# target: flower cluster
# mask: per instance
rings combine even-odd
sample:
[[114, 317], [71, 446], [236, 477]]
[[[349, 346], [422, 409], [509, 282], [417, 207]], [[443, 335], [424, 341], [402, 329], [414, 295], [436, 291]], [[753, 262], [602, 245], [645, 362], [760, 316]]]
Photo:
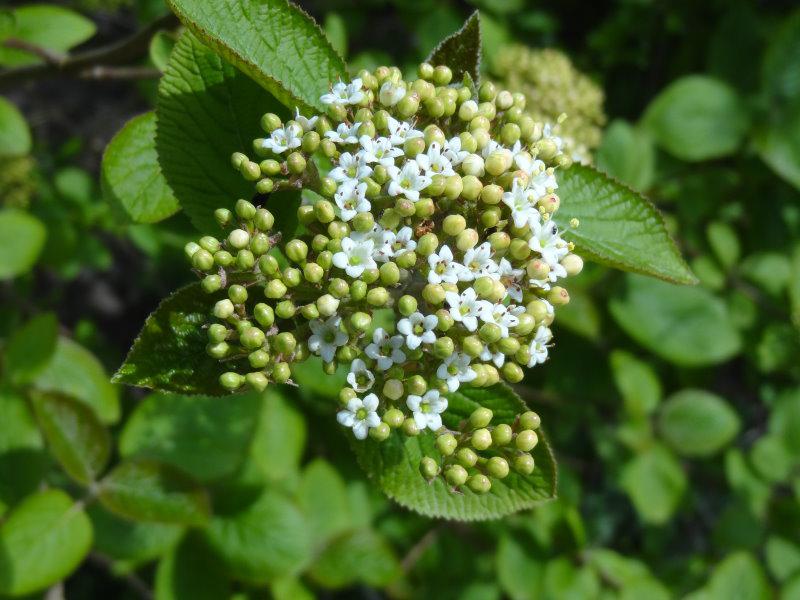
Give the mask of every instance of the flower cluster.
[[[554, 215], [559, 205], [556, 170], [572, 163], [557, 135], [525, 113], [525, 98], [485, 83], [478, 89], [452, 81], [450, 68], [421, 64], [418, 79], [407, 83], [395, 67], [360, 72], [351, 82], [336, 82], [320, 101], [328, 107], [325, 115], [302, 116], [299, 111], [287, 122], [271, 112], [261, 119], [266, 136], [253, 141], [254, 160], [242, 153], [233, 154], [232, 163], [255, 188], [254, 202], [239, 199], [233, 212], [218, 208], [215, 219], [229, 232], [223, 241], [207, 235], [186, 249], [207, 293], [228, 292], [212, 309], [216, 322], [208, 328], [208, 353], [230, 367], [219, 382], [229, 390], [291, 382], [291, 365], [316, 354], [331, 374], [342, 364], [349, 369], [336, 420], [359, 439], [385, 440], [394, 428], [411, 437], [427, 429], [439, 435], [444, 471], [426, 459], [420, 467], [427, 478], [442, 472], [454, 489], [466, 484], [476, 492], [489, 490], [492, 477], [504, 477], [501, 461], [526, 474], [534, 468], [529, 452], [536, 442], [533, 412], [519, 416], [515, 424], [486, 429], [492, 415], [471, 418], [472, 428], [446, 428], [447, 395], [464, 386], [488, 387], [500, 381], [519, 382], [527, 369], [547, 360], [555, 307], [570, 300], [559, 281], [580, 271], [583, 263], [562, 236]], [[278, 190], [304, 189], [297, 215], [304, 233], [284, 241], [269, 207], [281, 200]]]
[[[498, 82], [509, 89], [523, 93], [528, 101], [528, 110], [534, 119], [552, 125], [564, 141], [564, 149], [575, 161], [590, 162], [593, 150], [600, 144], [602, 130], [606, 117], [603, 109], [604, 95], [602, 89], [589, 78], [574, 67], [568, 56], [555, 49], [542, 49], [536, 50], [520, 45], [511, 45], [500, 50], [491, 65], [492, 71]], [[563, 119], [562, 115], [568, 115], [567, 119]]]

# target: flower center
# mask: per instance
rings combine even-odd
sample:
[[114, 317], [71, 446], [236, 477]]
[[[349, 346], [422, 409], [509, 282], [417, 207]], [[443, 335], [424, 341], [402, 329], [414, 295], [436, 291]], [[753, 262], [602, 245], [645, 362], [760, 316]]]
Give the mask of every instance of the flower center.
[[356, 413], [356, 418], [359, 420], [363, 420], [367, 418], [368, 412], [366, 408], [360, 408]]

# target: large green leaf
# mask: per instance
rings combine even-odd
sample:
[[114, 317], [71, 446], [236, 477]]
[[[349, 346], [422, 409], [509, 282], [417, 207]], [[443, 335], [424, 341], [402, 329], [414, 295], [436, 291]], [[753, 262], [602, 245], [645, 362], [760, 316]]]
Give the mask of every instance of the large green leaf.
[[133, 221], [143, 223], [154, 223], [169, 217], [180, 209], [178, 202], [163, 175], [159, 166], [155, 143], [156, 125], [156, 117], [154, 112], [147, 112], [132, 119], [117, 133], [106, 148], [102, 161], [102, 183], [105, 194], [113, 201], [121, 206]]
[[724, 362], [739, 352], [742, 343], [739, 333], [734, 326], [723, 302], [704, 289], [697, 287], [680, 287], [634, 275], [628, 275], [622, 293], [612, 299], [609, 304], [610, 312], [619, 325], [634, 339], [649, 350], [677, 365], [698, 367]]
[[87, 404], [59, 394], [37, 392], [32, 395], [32, 402], [41, 431], [44, 435], [51, 453], [56, 458], [67, 473], [79, 483], [90, 485], [104, 471], [110, 457], [111, 441], [109, 432], [101, 423], [95, 413]]
[[203, 525], [211, 514], [207, 492], [188, 476], [171, 466], [151, 460], [131, 460], [122, 463], [111, 471], [100, 483], [99, 499], [104, 506], [114, 513], [126, 518], [150, 521], [191, 525]]
[[316, 459], [306, 467], [302, 474], [297, 492], [299, 503], [309, 522], [316, 547], [323, 547], [331, 538], [346, 531], [350, 526], [352, 522], [349, 500], [346, 486], [342, 478], [331, 464], [322, 459]]
[[460, 82], [465, 74], [469, 75], [472, 81], [477, 84], [480, 79], [481, 37], [481, 26], [478, 12], [476, 11], [467, 19], [462, 28], [445, 39], [431, 52], [426, 61], [434, 66], [444, 65], [450, 67], [453, 73], [453, 81]]
[[758, 132], [755, 137], [755, 145], [763, 161], [776, 173], [796, 188], [800, 190], [800, 97], [795, 102], [795, 106], [787, 109], [770, 124]]
[[207, 541], [231, 574], [238, 579], [258, 583], [298, 573], [311, 557], [311, 533], [302, 513], [288, 497], [276, 491], [266, 490], [252, 502], [237, 510], [215, 516], [205, 531]]
[[[31, 150], [31, 136], [29, 127], [24, 117], [14, 104], [0, 95], [0, 155], [6, 158], [26, 155]], [[2, 44], [0, 44], [0, 52], [2, 52]]]
[[159, 562], [155, 578], [155, 600], [217, 600], [230, 597], [230, 586], [224, 569], [206, 547], [197, 533], [187, 537]]
[[261, 393], [249, 393], [225, 397], [183, 396], [170, 394], [154, 394], [145, 399], [128, 419], [120, 437], [120, 454], [125, 458], [137, 457], [154, 459], [171, 464], [181, 469], [200, 481], [209, 481], [231, 474], [241, 463], [246, 453], [263, 405]]
[[96, 29], [93, 22], [77, 13], [62, 7], [50, 4], [37, 4], [17, 8], [12, 11], [13, 25], [7, 29], [0, 30], [0, 66], [17, 66], [41, 62], [42, 58], [31, 52], [6, 46], [2, 43], [7, 39], [13, 38], [57, 53], [66, 51], [92, 37]]
[[715, 567], [707, 586], [710, 597], [716, 599], [766, 600], [773, 597], [765, 573], [757, 560], [751, 554], [744, 552], [738, 552], [728, 556]]
[[0, 210], [0, 239], [4, 240], [0, 260], [0, 280], [12, 278], [25, 273], [31, 269], [38, 258], [43, 248], [46, 236], [46, 230], [43, 224], [36, 218], [20, 210], [7, 208]]
[[42, 370], [50, 361], [55, 350], [58, 331], [58, 324], [54, 313], [44, 313], [31, 319], [13, 333], [8, 340], [5, 350], [4, 368], [5, 374], [17, 386], [28, 382]]
[[723, 82], [708, 76], [692, 75], [674, 81], [653, 100], [645, 111], [642, 123], [652, 135], [657, 144], [676, 157], [688, 161], [699, 161], [731, 154], [737, 149], [746, 134], [749, 124], [749, 118], [743, 102], [735, 90]]
[[611, 353], [610, 363], [615, 383], [623, 398], [627, 412], [634, 417], [640, 417], [652, 413], [660, 402], [662, 395], [662, 387], [657, 375], [651, 366], [623, 350], [616, 350]]
[[317, 24], [298, 7], [284, 0], [220, 0], [212, 3], [202, 0], [167, 0], [170, 6], [186, 27], [206, 44], [261, 85], [288, 107], [292, 108], [296, 105], [325, 110], [319, 98], [331, 84], [346, 74], [344, 61], [335, 51]]
[[[466, 488], [462, 493], [453, 493], [440, 476], [430, 483], [419, 473], [419, 462], [425, 456], [439, 456], [435, 446], [435, 434], [425, 432], [413, 438], [396, 432], [383, 442], [353, 440], [352, 444], [359, 462], [372, 480], [391, 498], [403, 506], [427, 516], [469, 521], [496, 518], [531, 507], [556, 497], [556, 465], [551, 449], [544, 435], [540, 434], [541, 441], [533, 451], [536, 467], [532, 475], [524, 476], [512, 471], [504, 480], [494, 480], [490, 493], [479, 495]], [[449, 406], [443, 417], [446, 426], [454, 428], [480, 406], [490, 408], [494, 414], [493, 423], [512, 423], [516, 415], [525, 410], [525, 403], [508, 387], [502, 384], [487, 388], [466, 388], [448, 396]]]
[[559, 192], [562, 202], [556, 219], [565, 226], [575, 217], [580, 221], [579, 228], [565, 232], [565, 238], [575, 243], [578, 253], [588, 258], [612, 267], [653, 276], [676, 283], [693, 284], [697, 282], [665, 227], [663, 219], [657, 210], [648, 200], [624, 185], [591, 167], [584, 165], [574, 165], [559, 176]]
[[661, 435], [668, 444], [678, 453], [687, 456], [708, 456], [716, 453], [733, 440], [739, 431], [740, 421], [736, 413], [724, 399], [707, 391], [696, 389], [687, 389], [674, 394], [666, 400], [660, 411], [658, 424]]
[[655, 445], [630, 460], [623, 468], [620, 477], [620, 485], [627, 493], [642, 520], [647, 523], [659, 525], [666, 523], [673, 515], [687, 487], [687, 480], [680, 464], [669, 450], [660, 445]]
[[59, 337], [54, 354], [50, 362], [37, 376], [32, 385], [40, 390], [63, 393], [85, 403], [93, 409], [102, 422], [109, 424], [118, 421], [120, 414], [118, 388], [110, 383], [103, 367], [95, 356], [76, 342], [64, 337]]
[[45, 451], [42, 438], [28, 404], [23, 397], [17, 395], [9, 389], [0, 389], [0, 445], [0, 518], [11, 507], [38, 488], [51, 463]]
[[360, 583], [376, 588], [386, 587], [401, 575], [400, 564], [391, 547], [383, 537], [371, 530], [361, 530], [343, 535], [332, 542], [318, 557], [309, 571], [310, 578], [326, 588], [340, 588]]
[[504, 592], [513, 600], [534, 600], [540, 596], [543, 576], [543, 562], [530, 555], [521, 544], [511, 535], [507, 533], [500, 538], [497, 553], [497, 575]]
[[164, 300], [148, 318], [124, 362], [113, 378], [114, 382], [150, 388], [162, 391], [193, 394], [215, 394], [222, 395], [224, 391], [217, 380], [224, 369], [220, 363], [206, 354], [207, 336], [203, 326], [210, 322], [210, 311], [214, 303], [197, 282], [182, 288]]
[[248, 183], [229, 165], [232, 152], [251, 152], [253, 139], [259, 135], [259, 120], [266, 111], [281, 112], [282, 108], [270, 95], [250, 79], [207, 48], [189, 33], [183, 33], [172, 53], [168, 67], [159, 85], [157, 104], [156, 145], [161, 170], [183, 209], [197, 228], [205, 232], [219, 231], [219, 227], [213, 218], [213, 211], [220, 207], [232, 207], [237, 198], [250, 198], [254, 192], [253, 183]]
[[0, 594], [21, 596], [45, 589], [70, 574], [81, 562], [89, 551], [92, 543], [92, 525], [82, 508], [61, 490], [51, 489], [29, 496], [14, 510], [0, 527]]
[[647, 190], [652, 182], [655, 169], [655, 154], [652, 142], [648, 134], [640, 129], [633, 126], [626, 121], [618, 119], [614, 121], [608, 126], [603, 135], [602, 142], [596, 153], [596, 161], [599, 169], [636, 190]]

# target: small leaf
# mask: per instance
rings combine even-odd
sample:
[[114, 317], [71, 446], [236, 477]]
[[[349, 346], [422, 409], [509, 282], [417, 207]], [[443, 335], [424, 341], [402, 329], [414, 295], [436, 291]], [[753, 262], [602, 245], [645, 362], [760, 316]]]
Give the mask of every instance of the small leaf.
[[300, 505], [307, 518], [314, 537], [315, 546], [322, 547], [333, 537], [342, 533], [350, 527], [351, 523], [349, 500], [345, 484], [338, 472], [327, 462], [322, 459], [316, 459], [304, 469], [297, 492]]
[[120, 204], [133, 221], [141, 223], [154, 223], [162, 220], [177, 212], [180, 208], [160, 169], [155, 145], [156, 123], [155, 113], [149, 112], [132, 119], [117, 133], [106, 148], [102, 162], [102, 182], [105, 193], [113, 201]]
[[309, 570], [309, 576], [323, 587], [336, 589], [347, 587], [360, 583], [376, 588], [385, 587], [397, 579], [401, 573], [399, 562], [391, 547], [384, 538], [375, 532], [367, 529], [350, 533], [340, 537], [327, 546]]
[[114, 376], [112, 381], [162, 391], [193, 394], [213, 394], [222, 395], [224, 391], [217, 380], [224, 369], [222, 364], [206, 354], [207, 335], [202, 327], [210, 322], [210, 313], [213, 302], [197, 282], [180, 289], [164, 300], [148, 318], [123, 364]]
[[519, 541], [509, 533], [505, 533], [499, 540], [497, 555], [497, 566], [498, 580], [504, 591], [512, 600], [535, 600], [540, 597], [543, 577], [543, 563], [530, 555]]
[[[414, 438], [395, 433], [383, 442], [353, 440], [351, 444], [362, 467], [384, 493], [401, 505], [427, 516], [465, 521], [491, 519], [529, 508], [556, 497], [556, 464], [545, 435], [540, 431], [540, 442], [532, 452], [536, 465], [534, 473], [527, 477], [514, 472], [502, 480], [494, 480], [489, 494], [479, 495], [466, 488], [462, 493], [453, 493], [440, 476], [429, 484], [419, 472], [419, 462], [425, 456], [439, 456], [435, 446], [435, 435], [428, 431]], [[448, 395], [449, 406], [443, 417], [446, 425], [453, 428], [480, 406], [488, 407], [495, 413], [493, 423], [512, 423], [516, 415], [525, 410], [525, 403], [506, 385], [496, 385], [490, 388], [470, 388]]]
[[631, 416], [642, 416], [652, 413], [660, 402], [662, 395], [662, 388], [656, 373], [648, 363], [641, 361], [625, 351], [616, 350], [611, 353], [610, 362], [615, 383], [623, 398], [626, 410]]
[[[29, 153], [31, 149], [31, 135], [29, 127], [24, 117], [14, 104], [0, 95], [0, 156], [6, 158], [23, 156]], [[2, 52], [2, 46], [0, 42], [0, 52]]]
[[32, 394], [32, 402], [40, 428], [45, 437], [50, 451], [69, 475], [78, 482], [87, 485], [93, 482], [104, 470], [110, 457], [111, 447], [111, 439], [108, 431], [99, 420], [93, 410], [86, 404], [63, 395], [38, 392]]
[[772, 595], [766, 577], [758, 561], [751, 554], [744, 552], [738, 552], [728, 556], [715, 567], [708, 583], [709, 597], [716, 599], [740, 598], [751, 600], [768, 600]]
[[609, 306], [610, 312], [619, 325], [636, 341], [652, 352], [677, 365], [697, 367], [724, 362], [739, 352], [742, 343], [739, 333], [733, 325], [724, 303], [704, 289], [697, 287], [680, 287], [634, 275], [628, 275], [622, 293], [611, 299]]
[[0, 239], [5, 240], [0, 255], [0, 280], [9, 279], [28, 272], [36, 262], [43, 248], [46, 236], [46, 230], [43, 224], [36, 218], [20, 210], [8, 208], [0, 210]]
[[170, 55], [175, 45], [176, 41], [174, 34], [168, 31], [161, 30], [154, 34], [150, 41], [149, 50], [149, 55], [150, 59], [156, 67], [163, 72], [168, 66]]
[[147, 458], [161, 461], [181, 469], [199, 481], [206, 482], [232, 474], [242, 463], [263, 405], [262, 394], [255, 392], [224, 397], [184, 396], [169, 394], [152, 394], [139, 404], [126, 423], [119, 440], [120, 453], [123, 458]]
[[660, 411], [658, 423], [660, 432], [665, 441], [679, 454], [692, 457], [709, 456], [718, 452], [733, 440], [740, 430], [740, 419], [736, 413], [723, 398], [709, 392], [697, 389], [687, 389], [674, 394], [666, 400]]
[[653, 100], [646, 110], [642, 120], [643, 124], [652, 135], [657, 144], [676, 157], [688, 161], [698, 161], [725, 156], [734, 152], [742, 142], [749, 125], [749, 118], [743, 102], [735, 91], [722, 81], [707, 76], [691, 75], [674, 81]]
[[203, 0], [169, 0], [168, 3], [186, 27], [207, 45], [267, 90], [289, 108], [298, 106], [313, 108], [323, 111], [325, 107], [319, 100], [330, 84], [346, 74], [344, 61], [335, 51], [317, 24], [298, 7], [284, 0], [222, 0], [210, 3]]
[[103, 506], [114, 513], [127, 518], [140, 520], [191, 525], [204, 525], [210, 514], [209, 499], [205, 490], [189, 477], [171, 466], [149, 460], [130, 460], [122, 463], [111, 471], [100, 483], [99, 499]]
[[58, 324], [54, 313], [44, 313], [31, 319], [11, 335], [5, 348], [5, 359], [4, 363], [5, 371], [12, 383], [19, 385], [27, 383], [47, 366], [55, 351], [58, 331]]
[[655, 169], [655, 154], [652, 142], [648, 134], [625, 121], [619, 119], [612, 122], [604, 132], [601, 144], [596, 153], [597, 168], [636, 190], [647, 190], [652, 183]]
[[636, 456], [623, 467], [620, 479], [620, 485], [627, 493], [642, 520], [647, 523], [658, 525], [666, 523], [673, 515], [687, 487], [686, 476], [677, 460], [669, 450], [659, 444]]
[[706, 233], [709, 244], [719, 262], [728, 269], [734, 266], [739, 260], [741, 253], [741, 247], [738, 236], [732, 226], [722, 221], [714, 221], [707, 226]]
[[92, 21], [71, 10], [51, 4], [37, 4], [13, 9], [14, 26], [0, 31], [0, 66], [18, 66], [38, 63], [43, 60], [33, 53], [19, 49], [7, 47], [3, 43], [6, 39], [13, 38], [55, 52], [65, 52], [94, 36], [96, 28]]
[[786, 538], [775, 535], [771, 535], [767, 540], [765, 546], [765, 551], [766, 563], [772, 575], [779, 581], [785, 581], [793, 575], [800, 572], [800, 546]]
[[95, 356], [76, 342], [64, 337], [59, 337], [54, 354], [49, 364], [37, 376], [32, 385], [37, 389], [61, 393], [83, 402], [92, 408], [103, 423], [110, 424], [119, 420], [120, 412], [118, 389], [110, 383], [103, 367]]
[[577, 252], [588, 258], [612, 267], [656, 277], [677, 283], [692, 284], [698, 282], [682, 258], [678, 249], [666, 230], [662, 217], [651, 203], [637, 193], [593, 168], [585, 165], [574, 165], [559, 176], [559, 191], [562, 201], [557, 220], [564, 226], [576, 217], [581, 224], [573, 231], [565, 232], [565, 239], [576, 244]]
[[[254, 191], [253, 183], [247, 183], [229, 163], [233, 152], [251, 152], [253, 139], [259, 135], [261, 115], [269, 111], [285, 114], [283, 107], [271, 96], [246, 76], [205, 47], [192, 34], [184, 33], [177, 42], [166, 71], [159, 84], [157, 101], [156, 146], [161, 170], [183, 209], [194, 225], [203, 232], [220, 231], [212, 212], [223, 205], [233, 207], [234, 198], [252, 198]], [[275, 203], [282, 194], [273, 194]]]
[[254, 583], [262, 583], [274, 578], [288, 576], [298, 573], [309, 560], [311, 552], [311, 539], [308, 525], [299, 509], [285, 495], [273, 490], [267, 490], [249, 504], [229, 514], [221, 514], [214, 517], [205, 531], [207, 541], [227, 569], [235, 578]]
[[92, 542], [92, 526], [82, 507], [61, 490], [51, 489], [30, 496], [14, 509], [0, 528], [0, 594], [22, 596], [45, 589], [63, 579], [75, 570], [89, 552]]
[[481, 35], [479, 14], [477, 10], [467, 19], [462, 28], [445, 39], [431, 52], [426, 61], [434, 66], [446, 65], [453, 71], [453, 81], [457, 82], [463, 79], [464, 74], [468, 74], [477, 86], [480, 82]]
[[207, 548], [198, 534], [190, 534], [185, 539], [159, 562], [155, 577], [155, 600], [218, 600], [222, 598], [232, 598], [229, 583], [223, 568]]

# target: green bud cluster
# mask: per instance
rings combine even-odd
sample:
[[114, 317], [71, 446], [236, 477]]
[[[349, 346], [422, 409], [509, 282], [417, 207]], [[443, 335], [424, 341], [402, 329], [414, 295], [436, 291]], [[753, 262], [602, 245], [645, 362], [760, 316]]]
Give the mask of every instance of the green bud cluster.
[[35, 191], [35, 181], [32, 175], [35, 164], [34, 158], [27, 156], [12, 158], [3, 158], [0, 162], [0, 198], [4, 207], [27, 208]]

